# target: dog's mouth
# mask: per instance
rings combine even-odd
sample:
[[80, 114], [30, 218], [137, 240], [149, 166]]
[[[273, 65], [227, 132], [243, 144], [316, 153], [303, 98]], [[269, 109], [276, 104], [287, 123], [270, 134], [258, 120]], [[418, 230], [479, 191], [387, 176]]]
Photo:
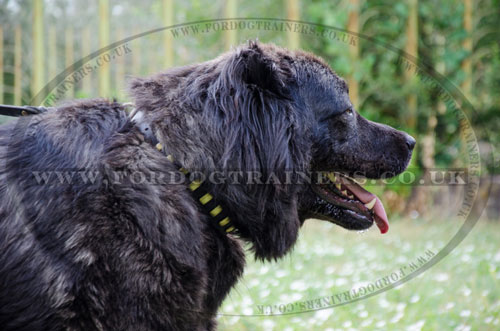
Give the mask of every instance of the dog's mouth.
[[345, 228], [353, 230], [363, 230], [369, 228], [375, 223], [382, 234], [386, 233], [389, 228], [388, 218], [382, 203], [378, 197], [372, 193], [367, 191], [352, 179], [340, 173], [331, 172], [327, 175], [328, 179], [326, 183], [316, 184], [312, 185], [313, 190], [317, 196], [315, 204], [311, 211], [315, 217], [331, 221]]

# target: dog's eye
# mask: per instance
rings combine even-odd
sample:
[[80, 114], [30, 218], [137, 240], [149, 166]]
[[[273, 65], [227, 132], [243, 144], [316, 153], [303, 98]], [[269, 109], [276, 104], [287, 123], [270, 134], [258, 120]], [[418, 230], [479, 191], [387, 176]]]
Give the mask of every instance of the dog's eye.
[[344, 111], [344, 114], [348, 115], [352, 115], [353, 113], [353, 109], [350, 107], [348, 108]]
[[327, 115], [324, 119], [324, 120], [328, 121], [330, 120], [341, 119], [343, 115], [348, 115], [348, 116], [352, 115], [354, 111], [353, 110], [351, 106], [343, 111], [339, 112], [338, 111], [329, 115]]

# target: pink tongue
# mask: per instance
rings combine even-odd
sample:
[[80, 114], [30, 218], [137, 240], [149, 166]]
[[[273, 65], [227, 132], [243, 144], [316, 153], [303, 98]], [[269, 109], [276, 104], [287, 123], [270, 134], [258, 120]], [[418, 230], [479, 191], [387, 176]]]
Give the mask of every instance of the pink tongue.
[[358, 199], [365, 204], [371, 202], [375, 197], [376, 201], [375, 204], [372, 210], [374, 211], [375, 221], [381, 233], [383, 234], [387, 232], [389, 228], [389, 224], [387, 216], [384, 208], [382, 203], [378, 197], [372, 193], [369, 192], [356, 183], [351, 182], [349, 183], [343, 183], [349, 190]]

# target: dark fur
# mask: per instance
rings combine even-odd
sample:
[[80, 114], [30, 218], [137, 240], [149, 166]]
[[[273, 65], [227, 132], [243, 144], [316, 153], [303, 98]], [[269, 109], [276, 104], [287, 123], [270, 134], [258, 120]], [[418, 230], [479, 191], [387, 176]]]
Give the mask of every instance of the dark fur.
[[[125, 175], [139, 169], [161, 174], [177, 170], [165, 157], [146, 141], [120, 104], [101, 100], [72, 103], [45, 114], [26, 118], [0, 128], [0, 330], [108, 329], [113, 330], [215, 330], [215, 312], [243, 271], [244, 255], [238, 239], [232, 235], [224, 236], [211, 226], [184, 185], [156, 185], [113, 181], [109, 170], [119, 170]], [[343, 111], [351, 106], [345, 82], [318, 58], [306, 53], [288, 51], [274, 46], [251, 44], [207, 62], [173, 69], [149, 78], [133, 80], [130, 89], [136, 105], [166, 150], [185, 168], [208, 172], [214, 169], [260, 171], [265, 179], [271, 172], [283, 179], [286, 172], [324, 169], [351, 172], [362, 171], [366, 176], [377, 178], [385, 172], [399, 173], [405, 168], [411, 155], [412, 141], [406, 134], [366, 120], [355, 113], [348, 119]], [[295, 243], [300, 226], [315, 206], [315, 194], [305, 185], [239, 185], [219, 184], [210, 188], [232, 214], [241, 239], [250, 243], [257, 258], [272, 259], [282, 257]], [[92, 184], [75, 179], [70, 185], [40, 185], [33, 179], [33, 170], [98, 169], [102, 175]], [[341, 210], [336, 210], [340, 225], [349, 226]]]

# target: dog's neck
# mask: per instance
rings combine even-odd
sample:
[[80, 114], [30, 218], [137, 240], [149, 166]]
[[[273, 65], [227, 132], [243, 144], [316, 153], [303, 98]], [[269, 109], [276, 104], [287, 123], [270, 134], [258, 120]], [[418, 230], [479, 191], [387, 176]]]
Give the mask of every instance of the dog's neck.
[[223, 234], [234, 233], [238, 232], [233, 223], [227, 209], [223, 205], [211, 192], [207, 184], [203, 181], [191, 178], [192, 177], [188, 170], [178, 164], [159, 142], [152, 129], [150, 124], [144, 119], [144, 115], [142, 111], [138, 111], [134, 109], [131, 113], [131, 119], [143, 135], [146, 141], [156, 148], [159, 152], [163, 154], [173, 163], [174, 163], [187, 180], [187, 186], [193, 197], [199, 204], [200, 208], [207, 216], [212, 224]]

